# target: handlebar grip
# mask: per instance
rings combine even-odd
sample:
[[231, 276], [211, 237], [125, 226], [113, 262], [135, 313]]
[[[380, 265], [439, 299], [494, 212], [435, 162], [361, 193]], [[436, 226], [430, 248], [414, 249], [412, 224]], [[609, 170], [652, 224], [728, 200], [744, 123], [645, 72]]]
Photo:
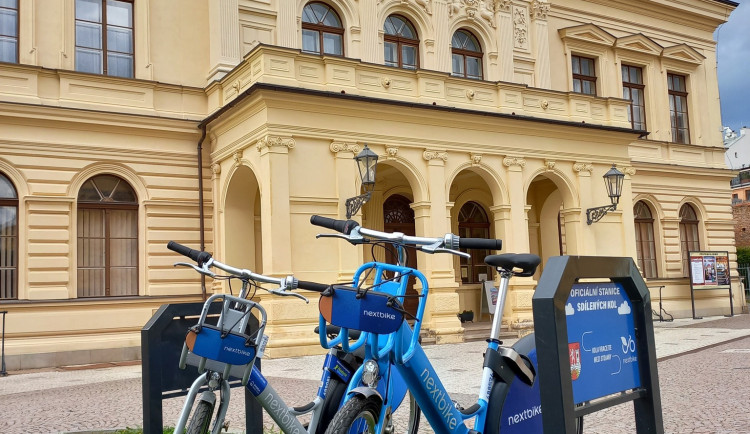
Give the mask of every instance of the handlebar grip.
[[353, 229], [359, 226], [359, 223], [353, 220], [338, 220], [320, 216], [318, 215], [312, 215], [310, 219], [311, 224], [323, 227], [337, 231], [346, 235], [349, 235]]
[[497, 250], [501, 250], [502, 246], [502, 240], [496, 239], [474, 238], [459, 238], [459, 247], [467, 249], [476, 249]]
[[169, 241], [167, 245], [168, 249], [183, 255], [195, 261], [199, 264], [202, 264], [211, 259], [212, 255], [208, 252], [191, 249], [189, 247], [185, 246], [173, 241]]
[[330, 286], [328, 285], [322, 284], [314, 282], [309, 281], [305, 281], [299, 280], [297, 286], [298, 288], [318, 292], [323, 292]]

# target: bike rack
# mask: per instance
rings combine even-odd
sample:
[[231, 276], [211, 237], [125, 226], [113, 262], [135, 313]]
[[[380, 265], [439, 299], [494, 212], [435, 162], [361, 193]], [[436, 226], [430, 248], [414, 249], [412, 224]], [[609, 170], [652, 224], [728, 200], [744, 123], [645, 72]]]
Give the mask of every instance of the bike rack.
[[7, 376], [8, 374], [6, 370], [5, 355], [4, 349], [5, 339], [5, 317], [8, 311], [0, 311], [3, 317], [2, 320], [2, 336], [1, 340], [0, 363], [0, 376]]
[[[195, 325], [204, 306], [203, 302], [162, 305], [141, 331], [142, 365], [143, 434], [161, 434], [163, 430], [163, 399], [187, 395], [187, 391], [199, 373], [196, 367], [189, 365], [184, 369], [179, 368], [180, 357], [188, 328]], [[262, 432], [262, 409], [247, 387], [245, 389], [246, 432]], [[222, 302], [211, 303], [208, 315], [218, 315], [221, 311]], [[250, 316], [250, 327], [258, 328], [257, 318]], [[230, 382], [230, 387], [241, 387], [241, 382], [239, 380]], [[260, 359], [256, 358], [256, 366], [260, 369]]]

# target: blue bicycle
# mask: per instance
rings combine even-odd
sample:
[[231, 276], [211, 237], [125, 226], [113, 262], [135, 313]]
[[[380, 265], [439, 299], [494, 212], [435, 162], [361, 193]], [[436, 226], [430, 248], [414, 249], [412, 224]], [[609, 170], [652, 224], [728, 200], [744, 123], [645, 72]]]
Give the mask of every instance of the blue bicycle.
[[[392, 384], [391, 376], [400, 376], [435, 432], [440, 433], [542, 433], [541, 406], [536, 370], [537, 363], [533, 334], [522, 339], [511, 347], [504, 347], [499, 339], [501, 318], [510, 277], [533, 275], [541, 261], [538, 256], [529, 254], [489, 255], [484, 261], [498, 270], [500, 277], [500, 287], [482, 370], [482, 379], [477, 401], [470, 408], [462, 408], [451, 399], [422, 349], [418, 338], [429, 288], [427, 278], [418, 270], [400, 265], [372, 262], [362, 265], [355, 274], [353, 287], [340, 286], [323, 293], [320, 303], [321, 317], [328, 323], [341, 327], [341, 334], [331, 342], [321, 338], [323, 346], [341, 344], [346, 349], [349, 328], [366, 331], [365, 362], [357, 371], [347, 390], [346, 401], [329, 425], [326, 434], [363, 433], [387, 433], [387, 424], [383, 422], [398, 404], [391, 389], [377, 388], [380, 383]], [[336, 220], [313, 216], [311, 223], [341, 232], [334, 235], [355, 245], [375, 241], [392, 243], [400, 251], [408, 245], [427, 253], [444, 252], [465, 256], [457, 248], [500, 249], [500, 240], [463, 239], [449, 233], [443, 238], [410, 237], [399, 233], [385, 233], [361, 227], [356, 222]], [[402, 307], [409, 279], [416, 279], [422, 287], [413, 329], [405, 319], [408, 314]], [[465, 423], [474, 418], [473, 430]], [[583, 426], [579, 420], [579, 433]]]

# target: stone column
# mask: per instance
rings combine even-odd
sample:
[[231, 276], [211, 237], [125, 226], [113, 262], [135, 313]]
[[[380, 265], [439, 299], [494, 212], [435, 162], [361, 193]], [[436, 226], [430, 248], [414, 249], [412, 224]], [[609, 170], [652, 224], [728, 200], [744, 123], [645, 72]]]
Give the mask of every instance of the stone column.
[[[436, 343], [450, 343], [463, 341], [463, 330], [456, 315], [459, 303], [459, 297], [456, 291], [457, 285], [455, 280], [452, 257], [448, 254], [433, 254], [431, 255], [420, 255], [423, 260], [424, 266], [420, 265], [430, 284], [430, 294], [428, 298], [428, 307], [430, 311], [430, 318], [424, 322], [436, 335]], [[421, 235], [429, 237], [440, 237], [451, 230], [448, 218], [446, 188], [445, 163], [447, 159], [447, 153], [443, 151], [425, 150], [422, 157], [428, 162], [427, 171], [430, 196], [430, 204], [420, 203], [413, 206], [415, 213], [415, 222], [419, 223], [417, 235]]]
[[[338, 200], [338, 219], [346, 219], [346, 208], [345, 204], [347, 199], [358, 195], [359, 177], [357, 163], [353, 158], [360, 150], [360, 146], [355, 143], [333, 141], [330, 146], [330, 151], [334, 153], [336, 161], [335, 165]], [[363, 262], [362, 253], [362, 249], [356, 249], [357, 253], [356, 255], [351, 254], [352, 248], [348, 243], [342, 241], [338, 243], [339, 257], [339, 266], [338, 283], [352, 282], [354, 272]], [[354, 215], [352, 219], [358, 219]]]
[[636, 174], [636, 169], [632, 167], [625, 167], [621, 169], [625, 176], [623, 184], [623, 189], [618, 207], [622, 212], [623, 236], [624, 236], [623, 249], [623, 255], [630, 256], [637, 262], [637, 252], [635, 242], [635, 232], [633, 206], [632, 177]]
[[533, 45], [535, 60], [535, 86], [544, 89], [551, 89], [551, 78], [549, 52], [549, 41], [547, 17], [550, 7], [549, 2], [538, 0], [533, 0], [531, 4], [531, 16], [533, 23]]
[[263, 231], [263, 268], [264, 274], [279, 277], [287, 276], [292, 273], [291, 260], [291, 238], [289, 172], [288, 151], [296, 146], [293, 138], [267, 135], [256, 143], [256, 148], [260, 155], [260, 183], [263, 187], [261, 198], [261, 215]]
[[214, 0], [209, 3], [209, 12], [210, 32], [209, 36], [210, 48], [209, 56], [210, 60], [210, 68], [207, 79], [208, 83], [222, 78], [241, 61], [241, 53], [239, 27], [239, 17], [238, 0]]
[[[593, 169], [592, 163], [575, 162], [572, 169], [578, 174], [579, 197], [581, 208], [581, 221], [586, 225], [586, 210], [595, 206], [591, 196], [593, 195], [592, 188], [591, 176]], [[581, 238], [581, 248], [578, 253], [582, 255], [592, 255], [596, 254], [596, 242], [592, 228], [588, 225], [588, 230], [583, 231]]]

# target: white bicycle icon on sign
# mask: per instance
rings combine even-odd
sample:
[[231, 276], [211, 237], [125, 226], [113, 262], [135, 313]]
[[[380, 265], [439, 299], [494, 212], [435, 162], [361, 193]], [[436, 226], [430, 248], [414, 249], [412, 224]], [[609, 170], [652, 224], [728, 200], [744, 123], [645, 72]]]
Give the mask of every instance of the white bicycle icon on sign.
[[622, 351], [625, 355], [629, 352], [635, 352], [635, 342], [630, 334], [627, 339], [625, 337], [621, 336], [622, 346]]

